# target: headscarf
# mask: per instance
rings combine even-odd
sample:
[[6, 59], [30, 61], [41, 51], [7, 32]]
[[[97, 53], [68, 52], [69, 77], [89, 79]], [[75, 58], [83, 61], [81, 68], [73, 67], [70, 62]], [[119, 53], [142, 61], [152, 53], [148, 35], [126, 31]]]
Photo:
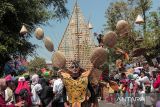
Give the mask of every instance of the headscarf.
[[32, 77], [32, 85], [36, 85], [37, 84], [39, 80], [39, 76], [36, 74], [35, 73]]
[[7, 75], [5, 78], [6, 81], [12, 81], [13, 79], [11, 75]]
[[30, 89], [28, 83], [29, 82], [24, 80], [26, 79], [23, 77], [19, 77], [18, 81], [18, 85], [15, 91], [16, 94], [19, 94], [22, 89], [26, 89], [27, 90], [29, 94], [31, 94]]
[[31, 90], [32, 94], [32, 95], [31, 99], [33, 104], [41, 104], [41, 101], [37, 93], [38, 92], [41, 90], [42, 90], [42, 86], [40, 84], [36, 84], [33, 88], [32, 86], [32, 92]]

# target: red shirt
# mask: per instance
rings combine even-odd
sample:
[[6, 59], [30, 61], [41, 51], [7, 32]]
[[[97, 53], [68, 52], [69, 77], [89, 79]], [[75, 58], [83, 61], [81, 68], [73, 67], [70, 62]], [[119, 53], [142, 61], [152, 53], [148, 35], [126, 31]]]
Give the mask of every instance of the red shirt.
[[[160, 85], [160, 74], [158, 74], [158, 76], [156, 80], [153, 84], [154, 89], [155, 88], [158, 88]], [[160, 93], [160, 90], [159, 91]]]

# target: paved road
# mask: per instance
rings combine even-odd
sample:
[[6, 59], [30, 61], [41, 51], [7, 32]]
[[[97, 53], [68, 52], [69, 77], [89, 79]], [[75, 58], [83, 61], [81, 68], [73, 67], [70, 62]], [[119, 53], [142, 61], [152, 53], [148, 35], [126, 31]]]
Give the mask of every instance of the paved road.
[[[126, 104], [121, 105], [123, 104], [117, 103], [115, 104], [111, 103], [107, 103], [103, 101], [100, 101], [99, 103], [99, 107], [145, 107], [146, 106], [141, 106], [138, 104], [137, 106], [135, 105], [136, 106], [130, 105], [127, 106]], [[155, 106], [151, 106], [149, 107], [153, 107]], [[139, 105], [140, 106], [138, 106], [138, 105]]]
[[118, 104], [108, 103], [104, 101], [100, 101], [99, 103], [99, 107], [126, 107], [123, 105]]

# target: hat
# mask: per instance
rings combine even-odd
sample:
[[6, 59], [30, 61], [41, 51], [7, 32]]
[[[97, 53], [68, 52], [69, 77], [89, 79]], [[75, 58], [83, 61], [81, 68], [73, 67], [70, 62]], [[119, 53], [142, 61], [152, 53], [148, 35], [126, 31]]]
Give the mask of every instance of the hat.
[[19, 77], [18, 81], [25, 81], [25, 78], [23, 77]]
[[80, 62], [76, 60], [72, 60], [74, 61], [71, 61], [71, 66], [74, 65], [76, 67], [80, 67], [79, 62], [80, 64]]
[[12, 81], [13, 79], [11, 75], [7, 75], [5, 78], [6, 81]]

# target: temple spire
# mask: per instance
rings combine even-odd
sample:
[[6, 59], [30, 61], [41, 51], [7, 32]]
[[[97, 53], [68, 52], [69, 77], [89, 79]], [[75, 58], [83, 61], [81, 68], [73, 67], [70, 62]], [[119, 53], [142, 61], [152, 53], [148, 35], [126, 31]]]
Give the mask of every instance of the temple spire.
[[91, 29], [89, 29], [88, 24], [88, 22], [86, 22], [78, 4], [77, 0], [76, 0], [71, 16], [69, 20], [68, 26], [67, 26], [62, 39], [59, 45], [58, 50], [62, 52], [65, 56], [67, 60], [67, 67], [68, 67], [71, 60], [76, 60], [80, 61], [80, 65], [81, 64], [83, 68], [89, 68], [89, 66], [87, 66], [90, 62], [90, 60], [89, 60], [91, 52], [95, 46], [93, 42], [90, 33], [91, 35]]

